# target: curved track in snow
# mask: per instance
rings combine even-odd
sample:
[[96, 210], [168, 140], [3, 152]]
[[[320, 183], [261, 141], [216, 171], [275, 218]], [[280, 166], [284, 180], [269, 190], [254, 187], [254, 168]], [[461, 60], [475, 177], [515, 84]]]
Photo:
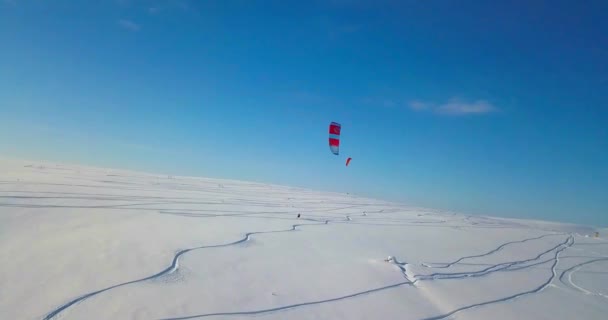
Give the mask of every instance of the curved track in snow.
[[498, 303], [505, 302], [519, 298], [528, 295], [540, 292], [550, 285], [556, 276], [556, 267], [559, 262], [559, 256], [563, 251], [571, 246], [574, 242], [574, 237], [570, 236], [566, 243], [560, 245], [555, 252], [555, 254], [551, 268], [551, 274], [549, 278], [538, 286], [532, 289], [505, 297], [473, 304], [461, 307], [441, 315], [425, 318], [422, 320], [437, 320], [444, 319], [453, 315], [460, 312], [470, 309], [488, 305]]
[[[578, 285], [572, 280], [572, 276], [579, 270], [584, 266], [599, 262], [608, 261], [608, 257], [601, 257], [603, 258], [598, 258], [577, 264], [565, 270], [560, 274], [559, 279], [565, 286], [575, 289], [582, 293], [589, 295], [598, 295], [608, 299], [606, 295], [599, 293], [595, 293], [588, 290]], [[563, 279], [567, 277], [567, 282]]]
[[491, 273], [508, 269], [512, 267], [524, 265], [524, 264], [538, 260], [544, 255], [549, 253], [563, 246], [569, 247], [573, 244], [568, 244], [574, 241], [572, 236], [568, 236], [566, 240], [559, 244], [538, 254], [534, 257], [527, 259], [515, 261], [505, 262], [489, 266], [481, 270], [468, 272], [438, 273], [434, 273], [427, 275], [416, 276], [415, 281], [426, 280], [451, 279], [458, 279], [483, 276]]
[[436, 269], [441, 268], [448, 268], [465, 260], [469, 259], [485, 257], [500, 251], [506, 247], [511, 245], [524, 243], [530, 241], [542, 239], [546, 237], [553, 236], [564, 235], [563, 233], [561, 234], [547, 234], [536, 237], [528, 238], [522, 240], [512, 241], [506, 242], [494, 249], [482, 254], [466, 256], [460, 258], [452, 262], [446, 263], [424, 263], [423, 266], [434, 268]]
[[[409, 280], [406, 274], [406, 263], [394, 259], [393, 264], [397, 265], [407, 280], [390, 285], [330, 299], [292, 304], [274, 308], [244, 311], [230, 311], [192, 315], [180, 317], [164, 318], [161, 320], [181, 320], [203, 318], [221, 316], [236, 316], [243, 315], [252, 316], [302, 307], [332, 302], [369, 294], [406, 285], [413, 285], [418, 281], [431, 280], [433, 279], [421, 279], [413, 281]], [[534, 288], [508, 296], [496, 299], [464, 306], [446, 313], [440, 315], [424, 318], [422, 320], [437, 320], [444, 319], [462, 311], [496, 303], [506, 302], [523, 296], [540, 292], [552, 283], [556, 276], [556, 267], [559, 262], [559, 257], [562, 252], [573, 245], [574, 241], [574, 237], [570, 235], [565, 241], [533, 258], [509, 263], [509, 266], [514, 266], [526, 262], [537, 260], [547, 253], [554, 252], [553, 258], [542, 263], [553, 261], [551, 268], [551, 275], [543, 282]], [[493, 270], [482, 275], [505, 270], [506, 268]]]
[[150, 276], [118, 284], [102, 289], [85, 294], [62, 305], [48, 313], [43, 319], [46, 320], [50, 320], [54, 318], [71, 307], [87, 299], [110, 290], [121, 287], [154, 279], [175, 272], [179, 265], [179, 258], [186, 253], [198, 250], [205, 249], [218, 248], [236, 245], [250, 240], [251, 236], [261, 234], [278, 233], [296, 231], [298, 227], [306, 226], [325, 225], [329, 223], [327, 220], [319, 223], [301, 224], [294, 224], [291, 228], [287, 229], [266, 231], [250, 232], [246, 233], [244, 237], [238, 240], [232, 242], [221, 244], [202, 246], [185, 249], [178, 251], [173, 258], [171, 264], [161, 271]]
[[242, 311], [224, 312], [194, 315], [181, 317], [165, 318], [161, 320], [181, 320], [220, 316], [232, 316], [243, 315], [252, 316], [281, 311], [302, 307], [316, 305], [338, 301], [374, 293], [412, 284], [410, 281], [403, 281], [390, 285], [371, 289], [347, 295], [324, 300], [305, 302], [273, 308], [247, 311]]
[[[555, 278], [555, 267], [559, 260], [559, 254], [565, 249], [571, 246], [575, 240], [570, 235], [566, 240], [538, 254], [532, 258], [495, 264], [478, 271], [446, 273], [435, 273], [427, 275], [408, 275], [406, 271], [406, 263], [400, 262], [395, 258], [394, 262], [407, 280], [390, 285], [371, 289], [325, 300], [312, 301], [292, 304], [274, 308], [244, 311], [230, 311], [215, 313], [193, 315], [168, 319], [178, 320], [220, 316], [255, 315], [314, 305], [322, 304], [352, 298], [406, 285], [413, 285], [419, 281], [454, 279], [485, 276], [500, 271], [513, 271], [553, 261], [552, 276], [539, 286], [527, 291], [502, 298], [465, 306], [444, 314], [424, 319], [428, 320], [443, 319], [461, 311], [494, 303], [507, 301], [543, 290]], [[170, 265], [158, 273], [142, 278], [122, 283], [85, 294], [66, 303], [49, 312], [43, 319], [50, 320], [55, 318], [75, 305], [95, 296], [113, 289], [158, 278], [175, 272], [179, 267], [179, 258], [185, 254], [196, 250], [218, 248], [237, 245], [249, 240], [255, 235], [296, 231], [298, 227], [326, 225], [334, 221], [324, 220], [317, 223], [293, 224], [291, 228], [279, 230], [247, 232], [242, 238], [231, 242], [220, 244], [195, 247], [178, 251], [173, 258]], [[542, 236], [507, 242], [492, 250], [483, 254], [467, 256], [456, 260], [452, 264], [474, 257], [484, 257], [497, 252], [509, 245], [531, 241], [558, 234], [546, 234]], [[554, 251], [555, 255], [553, 259], [536, 263], [531, 265], [525, 264], [538, 260], [543, 256]], [[352, 222], [351, 216], [347, 214], [341, 222]], [[311, 218], [307, 221], [316, 221]]]

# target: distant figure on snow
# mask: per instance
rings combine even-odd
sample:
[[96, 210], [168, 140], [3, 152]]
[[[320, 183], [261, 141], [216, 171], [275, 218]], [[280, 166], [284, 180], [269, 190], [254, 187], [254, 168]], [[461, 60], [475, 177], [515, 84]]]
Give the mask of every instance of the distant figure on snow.
[[300, 218], [301, 216], [300, 212], [299, 214], [298, 212], [297, 218]]

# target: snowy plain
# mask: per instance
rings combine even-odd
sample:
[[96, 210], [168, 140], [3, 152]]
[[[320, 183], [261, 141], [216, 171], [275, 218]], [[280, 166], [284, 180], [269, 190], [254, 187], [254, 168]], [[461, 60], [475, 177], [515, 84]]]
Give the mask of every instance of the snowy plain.
[[250, 182], [174, 176], [51, 163], [0, 159], [0, 319], [251, 319], [489, 319], [604, 319], [608, 313], [608, 243], [604, 229], [598, 238], [593, 236], [594, 228], [567, 224], [465, 215], [342, 194]]

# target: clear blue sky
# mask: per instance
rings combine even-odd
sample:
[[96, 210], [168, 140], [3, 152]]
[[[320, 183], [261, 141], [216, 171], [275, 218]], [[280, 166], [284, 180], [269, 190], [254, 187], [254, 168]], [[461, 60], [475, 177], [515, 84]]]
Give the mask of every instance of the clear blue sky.
[[[166, 173], [252, 180], [347, 192], [469, 213], [556, 220], [599, 225], [608, 225], [608, 29], [607, 1], [354, 1], [152, 1], [38, 1], [0, 0], [0, 153], [15, 157], [80, 163]], [[341, 156], [331, 155], [326, 138], [330, 121], [342, 123]], [[350, 155], [354, 161], [345, 169], [344, 160]]]

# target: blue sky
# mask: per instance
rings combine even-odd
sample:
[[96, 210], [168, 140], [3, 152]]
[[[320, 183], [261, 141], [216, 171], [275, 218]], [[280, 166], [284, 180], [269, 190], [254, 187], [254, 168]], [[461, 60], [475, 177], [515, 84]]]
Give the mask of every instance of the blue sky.
[[[608, 222], [608, 22], [603, 15], [608, 9], [607, 1], [352, 1], [128, 1], [40, 1], [0, 0], [0, 153], [15, 157], [79, 163], [166, 173], [252, 180], [345, 192], [470, 213], [555, 220], [607, 226]], [[327, 133], [330, 121], [342, 123], [341, 155], [337, 157], [329, 152]], [[353, 160], [347, 169], [343, 163], [349, 155]]]

